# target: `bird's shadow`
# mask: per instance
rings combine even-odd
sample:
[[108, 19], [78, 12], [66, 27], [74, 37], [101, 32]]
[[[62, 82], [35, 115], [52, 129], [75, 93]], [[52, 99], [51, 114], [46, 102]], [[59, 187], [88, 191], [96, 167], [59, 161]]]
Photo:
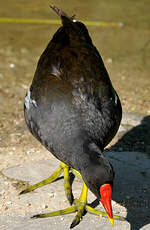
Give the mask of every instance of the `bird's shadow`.
[[[111, 148], [109, 150], [106, 154], [113, 166], [115, 171], [115, 179], [113, 195], [113, 200], [122, 205], [126, 208], [127, 212], [127, 220], [130, 224], [130, 230], [137, 230], [141, 229], [144, 225], [150, 224], [150, 116], [145, 116], [142, 121], [140, 125], [134, 127], [129, 131], [123, 135], [121, 139]], [[112, 153], [112, 150], [119, 150], [121, 145], [123, 150], [122, 152], [117, 151]], [[140, 143], [143, 146], [140, 149]]]

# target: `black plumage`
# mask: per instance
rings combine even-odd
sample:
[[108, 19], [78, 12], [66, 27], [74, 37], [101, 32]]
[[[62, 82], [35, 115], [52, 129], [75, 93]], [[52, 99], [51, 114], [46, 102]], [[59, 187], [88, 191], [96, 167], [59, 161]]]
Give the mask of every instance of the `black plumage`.
[[61, 11], [57, 12], [62, 19], [62, 26], [57, 31], [41, 56], [37, 66], [34, 78], [30, 88], [26, 96], [24, 110], [26, 123], [32, 134], [57, 158], [71, 167], [79, 171], [89, 189], [100, 199], [100, 195], [99, 190], [100, 186], [106, 183], [113, 185], [114, 172], [111, 165], [103, 153], [104, 147], [112, 140], [118, 129], [121, 121], [122, 111], [119, 98], [113, 87], [106, 69], [99, 53], [94, 45], [84, 24], [69, 17]]

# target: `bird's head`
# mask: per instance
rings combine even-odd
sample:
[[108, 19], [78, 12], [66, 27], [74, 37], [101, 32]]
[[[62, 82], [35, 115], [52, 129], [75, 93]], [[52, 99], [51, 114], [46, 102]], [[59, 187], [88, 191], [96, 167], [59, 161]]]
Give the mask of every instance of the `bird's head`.
[[95, 147], [94, 146], [94, 151], [92, 152], [90, 152], [89, 165], [87, 165], [87, 168], [84, 168], [84, 172], [82, 174], [84, 180], [88, 187], [95, 195], [100, 201], [104, 207], [105, 210], [112, 225], [113, 225], [113, 214], [112, 210], [111, 201], [113, 185], [114, 175], [114, 171], [112, 166], [109, 162], [104, 156], [105, 155], [101, 154], [99, 150], [97, 152]]

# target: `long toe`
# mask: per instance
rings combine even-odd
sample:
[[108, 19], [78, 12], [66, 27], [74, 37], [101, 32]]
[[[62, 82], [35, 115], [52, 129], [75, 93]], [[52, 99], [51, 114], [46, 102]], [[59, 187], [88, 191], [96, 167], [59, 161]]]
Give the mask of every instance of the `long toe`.
[[44, 218], [58, 216], [64, 215], [76, 212], [77, 211], [75, 206], [71, 206], [71, 207], [64, 209], [60, 210], [47, 213], [39, 214], [33, 216], [30, 218]]

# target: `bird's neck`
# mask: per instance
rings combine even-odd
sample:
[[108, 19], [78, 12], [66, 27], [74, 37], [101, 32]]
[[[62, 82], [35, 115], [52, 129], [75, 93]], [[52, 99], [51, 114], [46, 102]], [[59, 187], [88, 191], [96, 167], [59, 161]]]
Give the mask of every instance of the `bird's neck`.
[[100, 161], [102, 165], [105, 160], [105, 156], [104, 158], [103, 152], [100, 148], [100, 147], [95, 144], [94, 142], [90, 142], [86, 141], [83, 146], [82, 159], [82, 161], [79, 161], [79, 168], [82, 169], [88, 168], [91, 164], [96, 164], [94, 163], [98, 164]]

